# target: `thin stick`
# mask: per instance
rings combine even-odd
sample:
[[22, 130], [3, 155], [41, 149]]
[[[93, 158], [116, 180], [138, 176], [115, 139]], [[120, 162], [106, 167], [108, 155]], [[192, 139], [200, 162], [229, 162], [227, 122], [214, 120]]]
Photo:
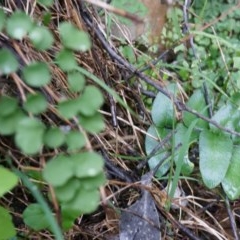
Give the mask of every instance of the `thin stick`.
[[239, 240], [239, 236], [237, 232], [237, 228], [235, 219], [232, 212], [228, 197], [226, 195], [225, 202], [226, 206], [229, 218], [229, 219], [231, 226], [232, 230], [235, 240]]
[[121, 9], [116, 8], [111, 5], [108, 4], [102, 1], [96, 0], [83, 0], [87, 2], [95, 5], [105, 9], [120, 16], [127, 18], [137, 23], [143, 23], [143, 20], [141, 19], [136, 15], [132, 14]]

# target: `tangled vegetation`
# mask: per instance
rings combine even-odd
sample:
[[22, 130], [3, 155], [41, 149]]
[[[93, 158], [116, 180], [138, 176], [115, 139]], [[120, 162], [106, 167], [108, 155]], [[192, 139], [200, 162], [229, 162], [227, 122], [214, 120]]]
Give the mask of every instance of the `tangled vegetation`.
[[177, 1], [170, 4], [144, 0], [116, 0], [110, 1], [76, 0], [56, 1], [52, 0], [6, 1], [0, 2], [0, 138], [0, 239], [152, 239], [239, 239], [240, 155], [240, 75], [239, 30], [236, 26], [240, 15], [240, 2], [225, 0]]

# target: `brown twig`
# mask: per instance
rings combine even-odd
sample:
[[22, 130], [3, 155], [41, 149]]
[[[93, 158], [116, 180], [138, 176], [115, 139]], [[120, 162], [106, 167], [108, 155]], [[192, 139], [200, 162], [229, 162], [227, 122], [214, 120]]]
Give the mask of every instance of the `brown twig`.
[[[156, 144], [158, 145], [154, 147], [150, 154], [148, 154], [148, 155], [143, 161], [138, 164], [137, 169], [140, 169], [144, 167], [147, 163], [149, 159], [155, 155], [163, 148], [166, 143], [170, 141], [172, 137], [175, 132], [176, 131], [171, 131], [163, 140], [158, 143], [160, 144]], [[165, 160], [164, 158], [163, 162]], [[160, 167], [159, 165], [158, 168]]]
[[109, 172], [113, 174], [116, 177], [126, 182], [131, 183], [135, 182], [136, 179], [129, 174], [129, 173], [113, 164], [112, 162], [109, 158], [107, 152], [103, 149], [101, 149], [101, 152], [103, 157], [105, 161], [105, 165]]
[[165, 211], [164, 210], [165, 217], [178, 227], [180, 230], [182, 232], [192, 240], [201, 240], [201, 238], [197, 237], [192, 231], [185, 227], [185, 226], [175, 219], [174, 218], [171, 214]]
[[228, 197], [226, 195], [225, 202], [229, 218], [230, 223], [233, 233], [235, 240], [239, 240], [239, 236], [237, 231], [236, 222], [233, 215], [230, 205]]
[[125, 11], [121, 9], [116, 8], [111, 5], [108, 4], [102, 1], [96, 0], [83, 0], [89, 3], [93, 4], [97, 6], [105, 9], [113, 13], [118, 15], [129, 19], [135, 22], [136, 23], [143, 23], [143, 20], [138, 17], [138, 16]]

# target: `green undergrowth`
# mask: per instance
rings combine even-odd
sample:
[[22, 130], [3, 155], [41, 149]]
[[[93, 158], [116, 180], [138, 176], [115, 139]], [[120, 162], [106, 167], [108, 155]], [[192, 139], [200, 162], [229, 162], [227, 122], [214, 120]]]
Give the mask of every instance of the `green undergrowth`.
[[[171, 93], [172, 99], [159, 92], [153, 102], [144, 99], [146, 105], [150, 109], [153, 123], [149, 128], [145, 140], [145, 151], [150, 157], [148, 164], [151, 170], [156, 171], [156, 178], [169, 177], [169, 190], [170, 198], [173, 197], [180, 176], [191, 176], [191, 172], [198, 170], [202, 176], [200, 180], [207, 188], [211, 189], [221, 186], [227, 196], [232, 200], [237, 199], [240, 195], [239, 185], [240, 181], [236, 168], [240, 162], [237, 154], [239, 147], [239, 137], [230, 132], [239, 132], [239, 122], [240, 118], [239, 105], [240, 96], [239, 73], [239, 31], [235, 28], [239, 13], [239, 9], [234, 7], [237, 1], [216, 1], [205, 0], [201, 1], [193, 1], [189, 9], [188, 23], [190, 32], [183, 33], [184, 23], [183, 24], [184, 14], [180, 6], [185, 3], [181, 0], [179, 6], [169, 8], [167, 15], [167, 22], [162, 32], [161, 44], [175, 53], [174, 63], [167, 63], [163, 60], [158, 61], [154, 69], [150, 68], [143, 73], [157, 80], [159, 76], [155, 71], [160, 68], [161, 78], [167, 86], [167, 90]], [[143, 54], [137, 58], [132, 57], [134, 50], [130, 46], [126, 46], [121, 49], [124, 56], [133, 64], [138, 67], [149, 61], [149, 56]], [[188, 108], [203, 116], [205, 120], [187, 111], [179, 112], [174, 103], [176, 98], [184, 100]], [[199, 160], [190, 161], [189, 150], [195, 145], [199, 150]], [[173, 132], [170, 143], [164, 145], [156, 154], [155, 150], [159, 145], [159, 141], [168, 136]], [[154, 88], [142, 82], [145, 89], [156, 92]], [[201, 27], [207, 24], [211, 25], [202, 32]], [[149, 49], [157, 49], [152, 45]], [[193, 33], [193, 39], [188, 35]], [[147, 38], [143, 36], [142, 42]], [[187, 40], [181, 42], [186, 36]]]
[[[233, 201], [240, 196], [240, 179], [236, 169], [240, 163], [238, 155], [239, 147], [239, 137], [230, 132], [239, 132], [239, 122], [240, 118], [239, 103], [240, 98], [239, 91], [239, 51], [238, 32], [234, 27], [234, 23], [238, 19], [239, 9], [233, 9], [234, 1], [229, 2], [223, 1], [209, 1], [194, 1], [190, 8], [189, 20], [190, 30], [194, 37], [194, 44], [177, 44], [184, 36], [175, 25], [183, 20], [183, 12], [178, 9], [171, 9], [168, 14], [168, 23], [163, 32], [163, 43], [173, 47], [176, 57], [173, 64], [167, 64], [163, 62], [158, 63], [158, 67], [174, 72], [175, 78], [170, 75], [163, 75], [163, 79], [166, 79], [169, 91], [174, 98], [171, 100], [159, 92], [150, 107], [153, 123], [148, 130], [149, 135], [145, 139], [146, 154], [150, 154], [159, 143], [159, 139], [164, 139], [170, 132], [174, 131], [170, 146], [165, 146], [156, 154], [149, 159], [149, 169], [154, 169], [167, 153], [171, 153], [167, 159], [162, 162], [156, 173], [158, 179], [168, 174], [171, 188], [169, 191], [170, 197], [173, 197], [177, 184], [180, 175], [189, 176], [197, 169], [201, 174], [201, 180], [207, 188], [211, 189], [221, 186], [225, 194]], [[190, 112], [184, 111], [180, 115], [174, 104], [174, 99], [181, 97], [183, 93], [188, 95], [186, 102], [186, 106], [205, 117], [208, 121], [199, 118]], [[190, 162], [189, 149], [197, 144], [199, 151], [199, 161]], [[203, 26], [214, 21], [216, 17], [221, 17], [215, 24], [203, 31], [197, 30]], [[227, 16], [222, 18], [221, 14], [228, 10]], [[178, 83], [172, 83], [177, 79]], [[171, 169], [174, 164], [175, 170]], [[223, 128], [217, 127], [216, 124]]]

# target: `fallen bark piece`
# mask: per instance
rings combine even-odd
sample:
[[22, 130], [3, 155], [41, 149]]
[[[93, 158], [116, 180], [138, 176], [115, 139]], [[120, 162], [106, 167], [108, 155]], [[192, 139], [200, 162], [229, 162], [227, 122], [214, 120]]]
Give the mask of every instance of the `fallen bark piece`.
[[[147, 240], [145, 239], [152, 240], [161, 240], [160, 223], [159, 219], [159, 215], [155, 205], [154, 200], [148, 190], [143, 189], [141, 198], [128, 208], [122, 212], [120, 220], [120, 240]], [[151, 172], [144, 175], [141, 180], [142, 184], [146, 186], [150, 186], [151, 184], [152, 173]]]

